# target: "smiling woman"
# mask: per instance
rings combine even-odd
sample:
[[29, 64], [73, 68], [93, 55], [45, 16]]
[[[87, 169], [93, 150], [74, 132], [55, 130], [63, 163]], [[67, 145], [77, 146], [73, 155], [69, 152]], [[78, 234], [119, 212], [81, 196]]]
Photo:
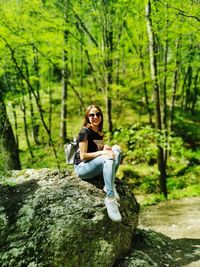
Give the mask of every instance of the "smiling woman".
[[110, 219], [116, 222], [121, 222], [122, 218], [118, 208], [118, 204], [119, 196], [116, 190], [114, 182], [115, 178], [115, 175], [121, 161], [121, 148], [116, 145], [112, 147], [108, 146], [103, 143], [103, 114], [100, 108], [96, 105], [92, 105], [87, 108], [85, 115], [83, 124], [83, 128], [79, 132], [77, 140], [79, 148], [75, 156], [74, 163], [74, 168], [77, 175], [82, 179], [87, 180], [95, 177], [98, 175], [103, 175], [105, 185], [103, 190], [106, 192], [105, 205]]

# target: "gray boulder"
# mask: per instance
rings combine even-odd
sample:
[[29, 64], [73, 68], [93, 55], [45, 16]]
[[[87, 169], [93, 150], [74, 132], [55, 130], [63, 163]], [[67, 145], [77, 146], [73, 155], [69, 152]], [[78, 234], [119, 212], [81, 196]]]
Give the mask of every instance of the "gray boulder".
[[119, 259], [124, 257], [130, 251], [132, 239], [138, 224], [138, 218], [139, 206], [130, 189], [122, 181], [117, 181], [117, 189], [121, 198], [120, 201], [120, 209], [123, 219], [122, 223], [114, 223], [108, 218], [104, 203], [105, 194], [102, 189], [101, 186], [82, 181], [68, 171], [63, 172], [55, 170], [45, 169], [38, 170], [28, 169], [29, 170], [15, 171], [11, 172], [7, 177], [2, 177], [0, 187], [0, 266], [5, 267], [46, 267], [97, 267], [101, 267], [113, 266]]

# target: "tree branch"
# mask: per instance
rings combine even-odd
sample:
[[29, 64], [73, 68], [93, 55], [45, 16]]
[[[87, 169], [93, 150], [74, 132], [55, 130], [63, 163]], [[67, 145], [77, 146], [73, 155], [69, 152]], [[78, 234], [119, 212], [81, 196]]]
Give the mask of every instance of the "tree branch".
[[85, 106], [83, 101], [77, 90], [75, 88], [68, 80], [67, 82], [70, 86], [78, 98], [83, 108]]
[[200, 18], [196, 16], [188, 14], [184, 11], [179, 8], [173, 6], [168, 4], [167, 5], [164, 3], [160, 0], [157, 1], [159, 2], [166, 7], [167, 6], [169, 6], [167, 7], [178, 11], [179, 14], [189, 18], [192, 18], [198, 21], [199, 22], [200, 22]]
[[[37, 106], [39, 111], [40, 117], [42, 121], [44, 127], [49, 137], [50, 143], [50, 144], [52, 147], [56, 160], [58, 159], [57, 154], [53, 140], [49, 129], [44, 119], [41, 103], [40, 103], [38, 98], [37, 95], [36, 95], [33, 87], [30, 83], [26, 76], [23, 72], [19, 65], [15, 56], [15, 52], [14, 50], [4, 37], [0, 35], [0, 37], [6, 44], [10, 52], [11, 56], [12, 59], [14, 64], [22, 79], [24, 79], [27, 85], [31, 90], [31, 91], [33, 94], [36, 101]], [[57, 165], [60, 170], [60, 167], [58, 162], [57, 160]]]
[[84, 31], [88, 35], [90, 39], [96, 47], [98, 47], [98, 43], [97, 42], [90, 32], [87, 28], [82, 20], [79, 16], [75, 11], [73, 8], [73, 7], [72, 3], [68, 0], [66, 4], [62, 3], [64, 2], [57, 1], [66, 8], [68, 8], [67, 5], [70, 6], [72, 12], [73, 12], [76, 19]]

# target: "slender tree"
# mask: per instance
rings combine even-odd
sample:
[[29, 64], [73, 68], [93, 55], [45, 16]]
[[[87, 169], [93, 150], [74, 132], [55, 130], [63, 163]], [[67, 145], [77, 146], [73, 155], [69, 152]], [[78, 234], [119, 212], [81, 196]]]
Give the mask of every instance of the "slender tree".
[[33, 161], [34, 157], [30, 142], [29, 137], [28, 131], [27, 118], [27, 109], [25, 101], [24, 95], [22, 95], [22, 99], [20, 107], [22, 111], [23, 115], [24, 129], [25, 137], [28, 149], [29, 152], [31, 157], [31, 161]]
[[20, 161], [18, 148], [11, 125], [9, 119], [7, 115], [6, 107], [4, 101], [2, 92], [3, 90], [3, 85], [4, 84], [0, 83], [0, 132], [0, 151], [3, 157], [5, 171], [15, 169], [21, 169], [21, 165]]
[[[61, 113], [60, 132], [60, 136], [65, 144], [66, 141], [67, 139], [67, 101], [68, 83], [69, 78], [68, 63], [68, 53], [67, 48], [69, 31], [66, 29], [64, 31], [64, 45], [62, 57], [63, 64], [62, 71], [62, 88], [61, 107]], [[65, 17], [66, 28], [67, 27], [68, 27], [68, 15], [66, 12]]]
[[[151, 73], [151, 78], [154, 90], [154, 96], [155, 106], [154, 110], [155, 114], [155, 122], [156, 130], [161, 133], [162, 128], [161, 119], [160, 98], [160, 92], [158, 80], [157, 59], [157, 48], [155, 39], [155, 34], [152, 21], [152, 1], [148, 0], [146, 7], [147, 28], [149, 40], [150, 65]], [[163, 193], [166, 198], [167, 196], [166, 175], [166, 166], [164, 156], [164, 150], [160, 143], [158, 138], [157, 143], [157, 160], [159, 173], [159, 177], [160, 193]]]
[[199, 89], [198, 84], [199, 86], [199, 78], [200, 68], [197, 68], [196, 74], [194, 78], [194, 84], [193, 95], [192, 99], [191, 112], [193, 114], [195, 114], [195, 106], [197, 103], [198, 96], [200, 95]]
[[170, 122], [170, 130], [172, 133], [173, 129], [174, 111], [175, 107], [175, 101], [177, 96], [178, 82], [178, 78], [179, 60], [179, 51], [180, 47], [181, 37], [177, 39], [176, 40], [176, 45], [175, 62], [174, 74], [172, 88], [172, 93], [170, 109], [170, 119], [169, 124]]

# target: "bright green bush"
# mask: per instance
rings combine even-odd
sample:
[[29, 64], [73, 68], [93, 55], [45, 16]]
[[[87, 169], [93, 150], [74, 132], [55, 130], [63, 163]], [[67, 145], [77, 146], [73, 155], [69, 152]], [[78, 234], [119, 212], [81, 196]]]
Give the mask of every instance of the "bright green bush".
[[148, 163], [152, 162], [152, 159], [155, 163], [156, 154], [155, 135], [155, 130], [148, 126], [143, 126], [139, 124], [136, 124], [129, 128], [119, 128], [114, 131], [113, 137], [112, 144], [116, 143], [121, 145], [124, 150], [124, 157], [127, 162], [132, 163], [139, 163], [143, 162]]
[[130, 165], [121, 165], [118, 171], [118, 177], [121, 179], [129, 180], [130, 179], [137, 178], [137, 180], [140, 176], [136, 170], [135, 172], [135, 169]]
[[150, 194], [153, 193], [158, 192], [158, 178], [154, 176], [145, 176], [142, 181], [140, 188], [142, 192], [146, 194]]
[[182, 189], [186, 187], [187, 186], [187, 182], [185, 178], [186, 177], [174, 177], [172, 178], [168, 178], [167, 181], [167, 187], [169, 192], [170, 192], [177, 189]]

